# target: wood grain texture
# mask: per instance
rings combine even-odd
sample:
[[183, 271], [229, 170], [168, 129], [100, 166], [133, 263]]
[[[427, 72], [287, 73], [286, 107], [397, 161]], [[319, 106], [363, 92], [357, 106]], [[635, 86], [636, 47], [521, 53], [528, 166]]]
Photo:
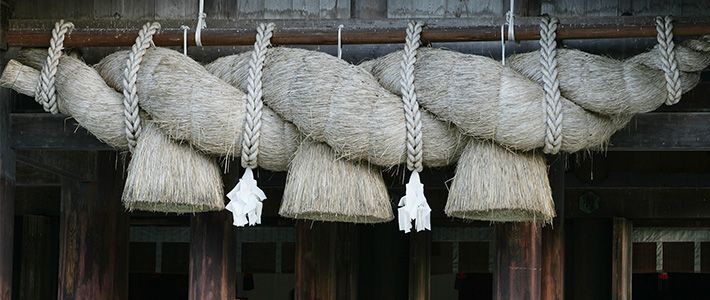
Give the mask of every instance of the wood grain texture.
[[79, 182], [66, 179], [62, 179], [62, 197], [60, 223], [60, 255], [58, 299], [126, 299], [128, 279], [128, 219], [120, 200], [123, 184], [122, 171], [114, 169], [116, 158], [115, 153], [101, 152], [98, 159], [98, 182]]
[[226, 211], [194, 214], [191, 219], [190, 272], [189, 279], [189, 300], [209, 299], [220, 300], [233, 300], [236, 295], [236, 250], [235, 229], [231, 221], [231, 215]]
[[421, 232], [414, 232], [410, 233], [410, 248], [409, 257], [410, 261], [409, 270], [409, 300], [427, 300], [431, 299], [431, 290], [430, 286], [431, 280], [431, 251], [432, 235], [431, 231], [423, 231]]
[[[13, 268], [14, 215], [15, 209], [14, 207], [15, 201], [14, 193], [15, 189], [15, 156], [14, 151], [10, 148], [11, 134], [11, 123], [10, 112], [11, 108], [9, 99], [10, 95], [10, 91], [6, 89], [1, 89], [0, 92], [0, 300], [10, 300], [12, 296]], [[4, 52], [0, 52], [0, 63], [5, 64]], [[0, 30], [5, 29], [4, 25], [0, 25]]]
[[296, 235], [295, 300], [309, 300], [313, 299], [322, 300], [353, 300], [358, 299], [358, 238], [356, 225], [347, 223], [312, 222], [298, 220], [296, 224]]
[[614, 218], [613, 222], [612, 251], [612, 300], [632, 300], [632, 237], [632, 222], [624, 218]]
[[564, 299], [564, 286], [565, 282], [564, 278], [565, 262], [565, 215], [564, 211], [565, 179], [565, 170], [567, 159], [567, 155], [549, 156], [550, 167], [549, 178], [553, 197], [555, 204], [556, 216], [553, 220], [553, 224], [545, 226], [542, 230], [542, 260], [541, 299], [550, 300], [560, 300]]
[[57, 257], [58, 251], [58, 218], [34, 215], [27, 215], [22, 217], [22, 251], [20, 265], [19, 292], [19, 299], [53, 299], [57, 295], [58, 261]]
[[527, 299], [532, 300], [541, 299], [541, 226], [533, 223], [503, 223], [496, 225], [496, 268], [494, 276], [494, 299], [499, 300]]

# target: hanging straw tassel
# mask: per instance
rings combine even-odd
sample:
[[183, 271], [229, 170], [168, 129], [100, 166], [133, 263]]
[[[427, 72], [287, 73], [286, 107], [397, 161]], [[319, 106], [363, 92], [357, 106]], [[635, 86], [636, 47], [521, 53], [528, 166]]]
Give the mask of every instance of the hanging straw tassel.
[[255, 225], [261, 223], [262, 201], [266, 199], [264, 192], [258, 188], [257, 183], [253, 176], [253, 170], [258, 166], [257, 161], [259, 150], [259, 142], [262, 123], [262, 111], [263, 107], [262, 96], [262, 72], [267, 50], [274, 27], [273, 23], [265, 24], [261, 23], [257, 29], [256, 40], [249, 65], [249, 72], [246, 102], [246, 114], [242, 142], [241, 165], [246, 170], [239, 182], [231, 192], [226, 196], [231, 200], [226, 209], [232, 212], [234, 225], [240, 227], [246, 225]]
[[328, 145], [314, 141], [310, 139], [305, 139], [298, 148], [290, 164], [279, 214], [284, 217], [319, 221], [331, 221], [357, 223], [379, 223], [393, 220], [392, 208], [385, 183], [380, 172], [367, 162], [348, 161], [338, 156]]
[[555, 215], [554, 204], [551, 194], [545, 159], [541, 153], [525, 152], [516, 152], [505, 149], [494, 143], [470, 139], [459, 160], [456, 170], [456, 174], [451, 185], [445, 211], [448, 216], [471, 220], [478, 220], [498, 222], [514, 222], [533, 221], [549, 223]]
[[402, 97], [402, 101], [404, 105], [407, 136], [407, 168], [412, 171], [409, 181], [406, 186], [406, 195], [400, 199], [398, 213], [399, 229], [407, 233], [411, 231], [411, 222], [415, 222], [416, 231], [431, 230], [430, 217], [431, 210], [424, 195], [423, 186], [420, 181], [419, 174], [423, 168], [422, 149], [423, 144], [422, 131], [422, 120], [414, 84], [414, 65], [416, 61], [417, 50], [420, 44], [420, 37], [422, 29], [422, 24], [417, 22], [410, 22], [407, 29], [406, 43], [404, 48], [400, 82]]
[[164, 135], [150, 122], [146, 122], [132, 154], [122, 198], [125, 207], [130, 210], [181, 213], [191, 213], [209, 211], [218, 211], [224, 209], [223, 187], [219, 167], [214, 160], [196, 151], [187, 144], [175, 142]]

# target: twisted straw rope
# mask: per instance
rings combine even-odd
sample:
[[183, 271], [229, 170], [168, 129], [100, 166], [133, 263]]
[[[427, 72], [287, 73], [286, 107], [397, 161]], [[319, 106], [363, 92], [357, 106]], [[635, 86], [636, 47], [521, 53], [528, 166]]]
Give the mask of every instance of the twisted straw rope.
[[272, 23], [267, 24], [261, 23], [257, 28], [256, 40], [249, 64], [249, 71], [247, 81], [246, 111], [242, 142], [241, 163], [243, 168], [256, 168], [259, 149], [259, 141], [262, 122], [262, 111], [263, 107], [262, 94], [262, 72], [266, 54], [275, 25]]
[[50, 46], [48, 49], [48, 55], [44, 64], [41, 70], [39, 80], [36, 88], [35, 99], [37, 102], [43, 106], [44, 110], [53, 114], [58, 114], [58, 107], [56, 99], [56, 94], [55, 79], [60, 58], [62, 54], [64, 38], [66, 34], [70, 33], [74, 27], [73, 23], [61, 20], [55, 24], [55, 26], [52, 32], [52, 36], [50, 40]]
[[156, 22], [151, 23], [146, 23], [139, 32], [134, 45], [132, 47], [127, 60], [123, 75], [123, 85], [125, 125], [126, 125], [125, 132], [128, 143], [129, 149], [132, 153], [136, 146], [138, 137], [140, 135], [142, 128], [139, 112], [136, 82], [137, 80], [137, 74], [146, 51], [151, 44], [153, 35], [160, 29], [160, 24]]
[[666, 81], [667, 96], [666, 105], [674, 105], [680, 101], [682, 94], [682, 90], [680, 76], [680, 70], [678, 69], [677, 60], [675, 52], [675, 45], [673, 41], [673, 20], [671, 16], [661, 17], [660, 16], [655, 19], [656, 23], [657, 35], [661, 57], [662, 68], [664, 72]]
[[401, 64], [401, 78], [400, 83], [401, 87], [402, 99], [404, 106], [406, 126], [407, 152], [407, 166], [410, 171], [420, 172], [423, 168], [423, 158], [422, 149], [423, 145], [422, 132], [422, 121], [414, 85], [414, 65], [416, 61], [417, 50], [420, 45], [420, 37], [422, 30], [422, 23], [413, 21], [408, 24], [406, 32], [406, 41], [403, 53], [403, 60]]
[[556, 29], [559, 23], [558, 19], [554, 17], [545, 16], [541, 19], [540, 28], [540, 58], [544, 97], [546, 123], [545, 142], [543, 150], [545, 154], [555, 154], [559, 152], [562, 144], [562, 125], [563, 121], [562, 112], [562, 105], [561, 96], [557, 57]]

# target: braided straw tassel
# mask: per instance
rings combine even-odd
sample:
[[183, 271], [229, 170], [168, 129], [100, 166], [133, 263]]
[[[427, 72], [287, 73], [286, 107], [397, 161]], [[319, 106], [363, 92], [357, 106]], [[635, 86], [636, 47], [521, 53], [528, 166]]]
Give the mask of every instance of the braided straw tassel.
[[680, 76], [673, 39], [673, 20], [671, 16], [661, 17], [656, 17], [657, 40], [659, 47], [661, 58], [662, 69], [664, 72], [666, 82], [667, 96], [666, 105], [674, 105], [680, 101], [682, 94], [682, 88]]
[[401, 67], [401, 78], [400, 83], [406, 123], [407, 167], [412, 173], [406, 187], [406, 194], [399, 202], [398, 215], [399, 229], [406, 233], [410, 232], [413, 220], [417, 231], [431, 230], [430, 217], [431, 210], [425, 198], [419, 175], [423, 168], [422, 161], [422, 147], [423, 143], [422, 134], [422, 119], [414, 84], [414, 67], [417, 51], [420, 45], [420, 37], [422, 30], [422, 23], [411, 21], [408, 26], [406, 40]]
[[140, 65], [147, 50], [152, 43], [152, 37], [160, 28], [160, 24], [156, 22], [151, 23], [146, 23], [139, 32], [135, 42], [130, 51], [126, 63], [126, 67], [123, 73], [123, 98], [125, 121], [125, 132], [130, 152], [133, 152], [137, 144], [137, 140], [141, 132], [142, 126], [139, 111], [136, 82], [137, 80], [137, 74], [140, 68]]
[[544, 16], [541, 21], [540, 26], [540, 50], [541, 76], [543, 83], [546, 133], [545, 134], [545, 142], [543, 150], [545, 154], [557, 154], [560, 150], [562, 143], [562, 126], [563, 120], [558, 67], [557, 58], [556, 30], [559, 23], [558, 19], [554, 17]]
[[45, 111], [55, 114], [59, 113], [57, 103], [56, 94], [55, 79], [60, 58], [62, 54], [64, 38], [66, 34], [70, 33], [74, 27], [73, 23], [61, 20], [55, 24], [50, 41], [50, 46], [48, 49], [48, 54], [45, 62], [41, 70], [39, 80], [36, 88], [35, 99], [38, 103], [42, 105]]
[[266, 54], [275, 25], [271, 23], [267, 24], [261, 23], [257, 28], [256, 40], [249, 64], [249, 68], [246, 101], [246, 112], [242, 141], [241, 164], [245, 172], [236, 187], [226, 195], [231, 201], [226, 207], [233, 215], [233, 224], [239, 227], [247, 225], [261, 224], [262, 201], [266, 199], [264, 192], [258, 187], [253, 175], [253, 169], [258, 166], [257, 160], [259, 152], [259, 144], [262, 119], [263, 102], [262, 97], [262, 71]]

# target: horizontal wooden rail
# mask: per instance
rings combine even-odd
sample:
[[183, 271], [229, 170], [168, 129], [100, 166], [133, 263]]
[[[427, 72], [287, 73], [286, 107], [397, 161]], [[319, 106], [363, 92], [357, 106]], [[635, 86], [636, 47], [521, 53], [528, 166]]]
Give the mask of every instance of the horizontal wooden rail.
[[[258, 22], [274, 22], [277, 26], [271, 42], [278, 45], [299, 44], [337, 44], [337, 26], [343, 24], [342, 40], [343, 44], [367, 44], [400, 43], [404, 41], [407, 19], [370, 20], [350, 19], [346, 20], [261, 20], [236, 21], [216, 20], [208, 22], [210, 26], [202, 31], [202, 44], [206, 46], [248, 45], [254, 44], [255, 27]], [[574, 18], [562, 18], [558, 31], [558, 39], [590, 39], [613, 38], [656, 37], [654, 17], [576, 17]], [[425, 19], [426, 26], [422, 34], [422, 39], [427, 42], [500, 41], [500, 26], [505, 21], [501, 18], [483, 18], [441, 19]], [[65, 47], [129, 46], [134, 43], [139, 28], [145, 21], [127, 21], [82, 20], [74, 22], [77, 28], [65, 38]], [[53, 20], [11, 20], [11, 25], [6, 37], [7, 45], [11, 47], [48, 47]], [[195, 20], [162, 20], [162, 31], [154, 37], [154, 42], [160, 46], [179, 46], [183, 44], [183, 31], [179, 29], [181, 24], [192, 24]], [[680, 17], [676, 19], [674, 32], [675, 36], [697, 36], [710, 34], [710, 17]], [[539, 40], [539, 17], [517, 17], [515, 25], [515, 36], [517, 40]], [[193, 29], [188, 35], [188, 45], [195, 45]]]

